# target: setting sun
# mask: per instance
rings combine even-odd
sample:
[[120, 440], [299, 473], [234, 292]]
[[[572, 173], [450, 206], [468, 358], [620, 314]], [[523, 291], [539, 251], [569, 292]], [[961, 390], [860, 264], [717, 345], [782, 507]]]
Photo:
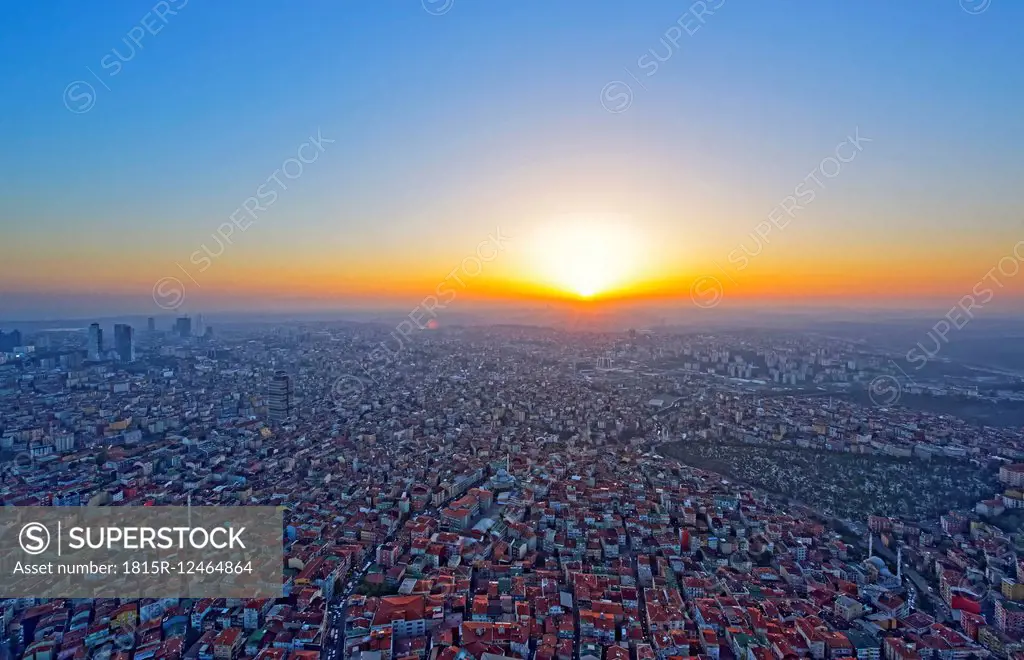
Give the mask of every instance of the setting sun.
[[531, 270], [545, 284], [564, 293], [583, 299], [591, 299], [629, 286], [637, 275], [639, 258], [638, 241], [621, 220], [591, 215], [580, 215], [553, 219], [537, 232], [532, 247], [534, 259]]

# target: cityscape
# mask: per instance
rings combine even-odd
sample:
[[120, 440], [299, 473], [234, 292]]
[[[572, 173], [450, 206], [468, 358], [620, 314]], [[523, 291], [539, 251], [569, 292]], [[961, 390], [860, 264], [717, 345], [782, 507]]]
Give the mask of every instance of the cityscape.
[[9, 5], [0, 24], [0, 173], [0, 660], [1024, 660], [1024, 196], [1024, 39], [1024, 5], [1015, 0], [789, 3], [774, 0], [592, 0], [325, 2], [138, 0], [93, 5], [56, 0]]
[[[604, 332], [512, 325], [423, 328], [385, 363], [365, 359], [395, 336], [387, 325], [355, 322], [215, 326], [186, 316], [147, 318], [145, 331], [118, 323], [108, 344], [102, 327], [7, 334], [3, 366], [3, 504], [10, 506], [284, 505], [283, 593], [280, 599], [3, 600], [7, 648], [20, 657], [126, 654], [131, 657], [322, 657], [335, 659], [538, 658], [800, 657], [923, 658], [1009, 657], [1024, 651], [1024, 559], [1018, 560], [1024, 492], [1024, 444], [1019, 431], [911, 409], [878, 398], [870, 388], [893, 372], [886, 355], [855, 342], [766, 332], [684, 333], [650, 329]], [[946, 387], [965, 400], [998, 402], [1016, 397], [1024, 377], [979, 375], [974, 383]]]

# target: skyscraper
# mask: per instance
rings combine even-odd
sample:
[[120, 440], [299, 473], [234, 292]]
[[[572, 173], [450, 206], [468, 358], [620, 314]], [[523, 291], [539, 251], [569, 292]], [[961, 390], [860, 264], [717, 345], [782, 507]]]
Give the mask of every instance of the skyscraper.
[[2, 331], [0, 331], [0, 352], [13, 352], [15, 348], [22, 345], [22, 336], [19, 330], [12, 330], [11, 332], [6, 334]]
[[268, 416], [271, 421], [282, 421], [288, 418], [291, 413], [292, 385], [290, 377], [285, 371], [277, 371], [273, 377], [270, 384], [268, 400]]
[[89, 326], [87, 345], [87, 353], [88, 359], [96, 361], [103, 359], [103, 348], [102, 331], [98, 323], [94, 323]]
[[187, 338], [191, 336], [191, 319], [187, 316], [176, 318], [175, 327], [176, 333], [182, 338]]
[[196, 336], [203, 336], [205, 329], [204, 321], [202, 314], [197, 314], [195, 321], [194, 328]]
[[121, 362], [131, 362], [135, 360], [134, 334], [133, 329], [130, 325], [122, 324], [116, 324], [114, 327], [114, 347]]
[[147, 320], [147, 331], [152, 334], [156, 329], [155, 318], [150, 316]]

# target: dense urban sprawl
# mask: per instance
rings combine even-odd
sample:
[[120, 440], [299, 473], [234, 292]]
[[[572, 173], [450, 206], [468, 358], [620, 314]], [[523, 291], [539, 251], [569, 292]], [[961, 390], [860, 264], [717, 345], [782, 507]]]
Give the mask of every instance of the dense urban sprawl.
[[[0, 498], [5, 506], [283, 505], [282, 597], [262, 599], [0, 599], [4, 647], [17, 656], [39, 660], [225, 658], [289, 660], [665, 660], [669, 658], [959, 660], [976, 657], [1024, 658], [1024, 557], [1017, 509], [1024, 509], [1024, 448], [1018, 429], [974, 426], [955, 417], [906, 409], [894, 397], [870, 404], [855, 396], [886, 372], [886, 359], [854, 344], [823, 338], [676, 334], [664, 332], [590, 333], [512, 326], [433, 329], [409, 335], [367, 323], [208, 328], [180, 318], [169, 331], [152, 321], [144, 332], [121, 324], [108, 347], [100, 327], [0, 337], [0, 449], [3, 459]], [[990, 386], [921, 384], [917, 394], [1003, 397]]]

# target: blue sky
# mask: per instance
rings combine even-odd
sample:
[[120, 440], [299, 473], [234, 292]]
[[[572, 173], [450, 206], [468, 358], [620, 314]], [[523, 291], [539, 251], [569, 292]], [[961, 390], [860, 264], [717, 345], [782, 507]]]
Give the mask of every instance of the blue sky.
[[[432, 15], [415, 2], [219, 2], [190, 0], [150, 35], [114, 77], [100, 64], [112, 49], [128, 54], [124, 39], [155, 6], [150, 2], [85, 3], [66, 1], [10, 4], [0, 31], [0, 145], [0, 222], [8, 244], [0, 279], [18, 279], [7, 291], [35, 286], [24, 273], [79, 250], [98, 262], [120, 252], [144, 252], [154, 261], [186, 255], [318, 127], [337, 143], [300, 181], [233, 258], [259, 260], [274, 250], [296, 255], [375, 251], [388, 264], [443, 254], [452, 236], [475, 236], [480, 226], [580, 208], [631, 212], [645, 231], [668, 230], [666, 241], [687, 237], [709, 247], [733, 243], [855, 126], [874, 139], [872, 155], [822, 202], [822, 226], [838, 237], [855, 225], [858, 240], [908, 242], [935, 230], [976, 241], [1002, 240], [1020, 226], [1024, 92], [1024, 3], [996, 0], [981, 14], [967, 13], [956, 0], [829, 2], [726, 0], [700, 28], [667, 51], [662, 37], [691, 6], [690, 2], [501, 1], [456, 0], [444, 15]], [[617, 115], [600, 106], [600, 91], [610, 80], [625, 80], [635, 87], [632, 106]], [[70, 112], [61, 98], [68, 84], [81, 80], [95, 88], [95, 104], [87, 113]], [[648, 79], [637, 63], [650, 49], [671, 54]], [[793, 236], [794, 246], [825, 239]]]

